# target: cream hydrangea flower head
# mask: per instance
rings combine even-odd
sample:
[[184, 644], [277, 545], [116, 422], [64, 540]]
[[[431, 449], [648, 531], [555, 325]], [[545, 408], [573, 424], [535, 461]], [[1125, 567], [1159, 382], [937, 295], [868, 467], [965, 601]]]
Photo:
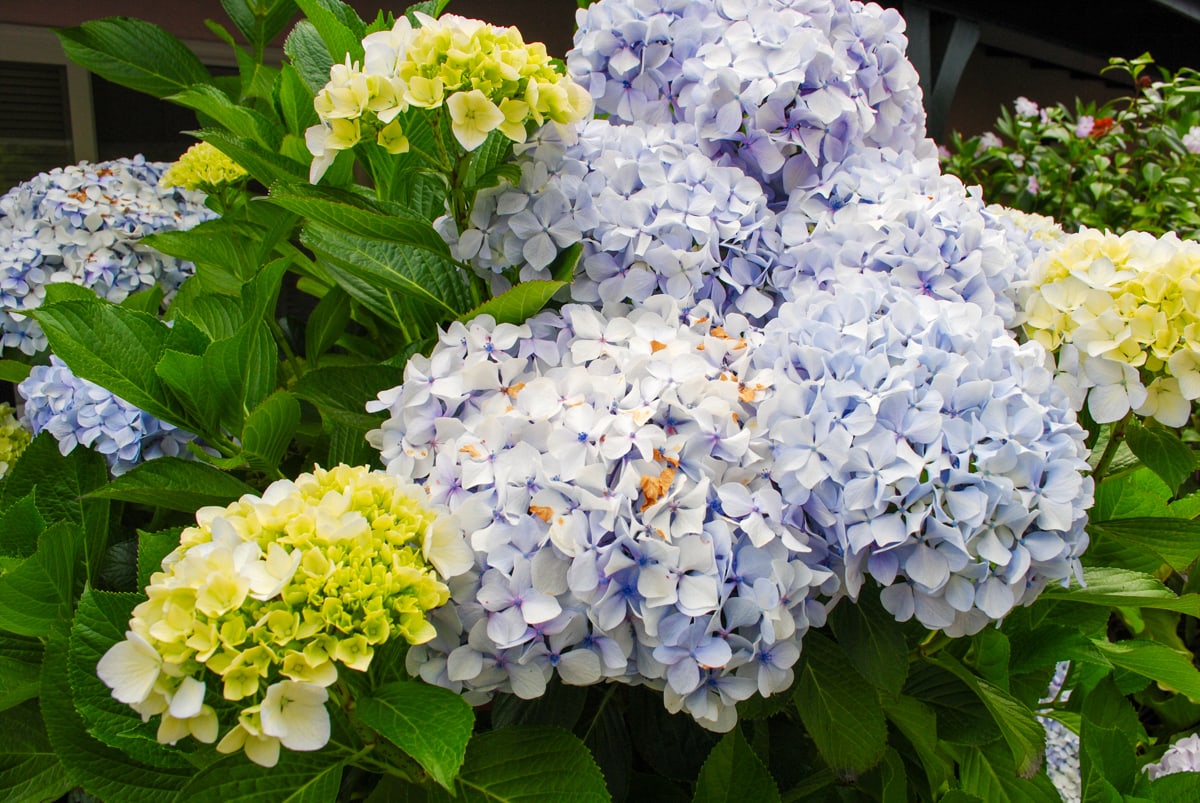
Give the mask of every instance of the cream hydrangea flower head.
[[1140, 231], [1119, 235], [1086, 228], [1065, 238], [1035, 265], [1025, 303], [1025, 332], [1057, 355], [1060, 379], [1079, 407], [1086, 401], [1093, 419], [1100, 423], [1116, 422], [1130, 412], [1179, 428], [1190, 419], [1193, 401], [1200, 397], [1200, 243], [1180, 240], [1173, 232], [1160, 237]]
[[147, 599], [134, 609], [126, 639], [110, 647], [96, 669], [115, 697], [148, 718], [162, 714], [158, 741], [172, 743], [188, 734], [207, 742], [215, 741], [219, 730], [214, 709], [204, 703], [206, 683], [220, 689], [224, 698], [243, 705], [236, 724], [217, 745], [223, 753], [244, 749], [251, 760], [270, 767], [277, 760], [279, 745], [294, 750], [318, 750], [328, 740], [329, 724], [325, 703], [342, 667], [366, 672], [378, 646], [393, 638], [419, 645], [437, 635], [426, 614], [449, 601], [447, 580], [470, 569], [474, 556], [454, 518], [438, 514], [423, 489], [384, 472], [342, 465], [272, 484], [261, 496], [247, 495], [225, 507], [203, 507], [146, 589]]
[[541, 43], [525, 43], [516, 27], [498, 27], [452, 14], [436, 18], [416, 12], [417, 28], [402, 16], [391, 29], [369, 34], [363, 41], [363, 63], [347, 61], [331, 67], [330, 80], [313, 101], [321, 122], [306, 131], [306, 142], [314, 157], [309, 180], [318, 182], [339, 151], [351, 148], [362, 139], [372, 137], [390, 153], [403, 153], [410, 147], [399, 116], [410, 108], [439, 109], [447, 107], [454, 137], [467, 152], [478, 148], [493, 129], [515, 142], [525, 142], [529, 123], [539, 126], [547, 122], [566, 124], [586, 118], [592, 111], [591, 95], [554, 64]]
[[178, 187], [188, 190], [205, 190], [242, 179], [248, 175], [247, 171], [216, 147], [206, 142], [200, 142], [193, 145], [174, 163], [165, 171], [160, 182], [163, 187]]
[[29, 444], [32, 436], [28, 430], [18, 421], [10, 404], [3, 402], [0, 406], [0, 478], [6, 476], [12, 465]]

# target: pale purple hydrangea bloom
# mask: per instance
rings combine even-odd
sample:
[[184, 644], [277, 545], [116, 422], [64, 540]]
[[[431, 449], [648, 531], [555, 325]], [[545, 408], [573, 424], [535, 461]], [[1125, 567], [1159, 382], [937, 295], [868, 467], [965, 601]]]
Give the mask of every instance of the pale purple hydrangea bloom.
[[1170, 747], [1158, 762], [1147, 765], [1144, 769], [1150, 779], [1155, 780], [1163, 776], [1183, 772], [1200, 772], [1200, 732], [1179, 739]]
[[1092, 496], [1083, 432], [1046, 366], [1045, 352], [1037, 343], [1018, 344], [999, 319], [972, 305], [932, 298], [889, 284], [887, 274], [840, 271], [820, 282], [800, 279], [752, 357], [754, 366], [775, 371], [775, 392], [757, 406], [758, 423], [770, 441], [774, 458], [769, 470], [782, 492], [784, 521], [822, 536], [842, 559], [846, 591], [854, 598], [868, 575], [883, 586], [882, 604], [902, 622], [914, 617], [928, 628], [968, 635], [1005, 616], [1014, 606], [1031, 603], [1048, 582], [1067, 583], [1081, 571], [1078, 559], [1088, 542], [1084, 527]]
[[96, 384], [75, 375], [58, 357], [51, 355], [49, 365], [33, 367], [28, 377], [16, 387], [25, 402], [23, 419], [35, 435], [48, 430], [57, 441], [61, 453], [67, 455], [78, 445], [98, 451], [105, 459], [114, 475], [122, 474], [143, 461], [162, 456], [191, 457], [187, 444], [195, 440], [194, 435], [157, 419]]
[[575, 47], [567, 56], [569, 74], [590, 90], [598, 111], [621, 123], [682, 121], [695, 124], [704, 150], [719, 161], [736, 165], [761, 182], [774, 202], [782, 204], [793, 189], [830, 162], [841, 160], [861, 146], [886, 146], [912, 151], [924, 141], [924, 113], [916, 71], [905, 57], [904, 22], [896, 11], [849, 0], [714, 0], [687, 2], [660, 0], [603, 0], [578, 13]]
[[168, 298], [194, 270], [193, 264], [163, 255], [138, 241], [153, 232], [188, 229], [216, 215], [204, 206], [202, 193], [158, 186], [167, 163], [148, 162], [141, 156], [100, 163], [83, 163], [42, 173], [0, 197], [0, 348], [16, 348], [30, 356], [46, 349], [46, 338], [34, 320], [22, 312], [41, 305], [46, 284], [68, 282], [91, 288], [100, 296], [117, 304], [133, 293], [159, 284]]
[[409, 651], [409, 669], [426, 680], [462, 691], [475, 703], [500, 690], [528, 698], [540, 695], [553, 674], [576, 686], [611, 680], [662, 688], [668, 710], [686, 710], [706, 727], [727, 731], [736, 720], [735, 703], [756, 691], [765, 696], [789, 687], [803, 632], [822, 623], [838, 581], [826, 566], [824, 543], [783, 522], [780, 490], [768, 477], [771, 449], [753, 423], [753, 404], [772, 386], [772, 370], [751, 368], [750, 358], [759, 336], [743, 316], [727, 315], [721, 328], [709, 302], [689, 309], [661, 294], [607, 316], [582, 304], [538, 316], [523, 326], [497, 325], [484, 317], [450, 326], [429, 358], [412, 358], [404, 385], [384, 393], [368, 407], [390, 411], [390, 419], [370, 436], [389, 470], [426, 485], [433, 498], [469, 521], [478, 564], [472, 580], [452, 587], [454, 606], [435, 619], [439, 638]]
[[[1036, 718], [1042, 725], [1046, 736], [1045, 759], [1045, 772], [1058, 791], [1064, 803], [1080, 803], [1082, 791], [1079, 735], [1051, 715], [1047, 708]], [[1057, 664], [1046, 694], [1039, 702], [1047, 706], [1056, 702], [1066, 702], [1070, 698], [1071, 690], [1065, 689], [1064, 685], [1070, 669], [1070, 662], [1064, 661]]]
[[1182, 138], [1182, 143], [1189, 152], [1193, 154], [1200, 154], [1200, 126], [1192, 126], [1187, 133]]

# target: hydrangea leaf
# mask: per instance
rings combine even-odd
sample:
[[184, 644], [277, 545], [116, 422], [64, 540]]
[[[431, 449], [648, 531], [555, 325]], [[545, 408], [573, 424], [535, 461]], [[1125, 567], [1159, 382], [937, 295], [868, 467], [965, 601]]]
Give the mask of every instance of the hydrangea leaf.
[[951, 767], [938, 748], [938, 718], [930, 707], [913, 697], [901, 694], [883, 699], [882, 706], [889, 721], [911, 744], [919, 757], [931, 790], [938, 790], [948, 777]]
[[103, 498], [156, 506], [187, 513], [209, 505], [225, 505], [246, 493], [257, 493], [256, 489], [227, 473], [200, 462], [168, 456], [164, 456], [140, 464], [103, 486], [89, 493], [89, 498]]
[[798, 674], [800, 679], [795, 700], [801, 719], [826, 762], [834, 770], [862, 774], [877, 764], [885, 751], [887, 735], [884, 715], [875, 693], [865, 679], [856, 671], [846, 653], [834, 642], [814, 632], [810, 632], [805, 637]]
[[874, 591], [864, 590], [856, 605], [838, 605], [830, 615], [830, 623], [840, 645], [858, 672], [874, 686], [894, 694], [899, 693], [907, 676], [909, 663], [906, 644], [901, 626], [892, 616], [883, 610]]
[[775, 782], [767, 768], [751, 748], [739, 728], [735, 727], [711, 751], [702, 768], [697, 783], [693, 803], [730, 803], [741, 800], [768, 801], [780, 801], [781, 797]]
[[41, 642], [31, 637], [22, 637], [6, 634], [0, 634], [0, 711], [6, 710], [28, 699], [36, 696], [38, 692], [38, 677], [42, 660], [43, 648]]
[[542, 725], [573, 729], [583, 711], [587, 696], [587, 688], [564, 684], [556, 676], [547, 686], [545, 694], [531, 700], [524, 700], [512, 694], [499, 695], [494, 699], [492, 709], [492, 723], [494, 728], [522, 725]]
[[247, 460], [253, 465], [262, 469], [276, 469], [285, 454], [300, 420], [300, 406], [296, 398], [286, 391], [277, 391], [259, 404], [248, 416], [242, 434], [242, 447]]
[[989, 803], [1038, 803], [1059, 799], [1058, 792], [1045, 774], [1037, 774], [1027, 780], [1018, 776], [1012, 757], [1001, 742], [994, 742], [979, 749], [963, 750], [959, 763], [959, 776], [963, 791]]
[[248, 3], [244, 0], [221, 0], [221, 5], [234, 23], [256, 51], [260, 51], [285, 28], [287, 24], [296, 14], [296, 5], [294, 0], [270, 0], [266, 2]]
[[460, 320], [467, 321], [484, 314], [490, 315], [499, 323], [519, 324], [542, 310], [558, 291], [567, 286], [567, 282], [555, 281], [533, 280], [520, 283], [499, 295], [487, 301], [461, 316]]
[[462, 764], [474, 724], [474, 712], [462, 697], [448, 690], [418, 682], [397, 682], [384, 685], [358, 701], [357, 713], [364, 723], [376, 730], [418, 762], [439, 785], [450, 789]]
[[1200, 798], [1200, 773], [1183, 772], [1167, 775], [1159, 778], [1149, 784], [1153, 800], [1157, 803], [1191, 803]]
[[1089, 532], [1098, 539], [1112, 539], [1123, 542], [1139, 550], [1152, 553], [1176, 572], [1186, 573], [1189, 567], [1200, 555], [1200, 522], [1179, 518], [1132, 518], [1128, 519], [1114, 519], [1089, 524]]
[[[0, 796], [9, 801], [28, 800], [54, 800], [67, 793], [73, 786], [48, 740], [37, 701], [30, 701], [0, 713], [0, 727], [5, 735], [5, 747], [0, 757]], [[31, 676], [36, 684], [36, 672]]]
[[[584, 742], [603, 773], [608, 790], [613, 800], [625, 800], [632, 785], [633, 767], [633, 752], [625, 719], [616, 706], [602, 703], [589, 723], [583, 737]], [[608, 688], [610, 693], [615, 694], [617, 690], [616, 686]]]
[[91, 736], [147, 765], [167, 769], [190, 770], [193, 766], [180, 750], [159, 744], [155, 738], [156, 722], [144, 723], [133, 709], [113, 698], [110, 691], [96, 674], [97, 662], [111, 646], [124, 638], [132, 610], [144, 597], [138, 594], [94, 591], [89, 589], [82, 594], [71, 628], [68, 664], [70, 682], [75, 708]]
[[1098, 780], [1110, 785], [1118, 792], [1132, 792], [1137, 775], [1136, 750], [1138, 735], [1144, 732], [1130, 701], [1121, 694], [1110, 678], [1106, 678], [1087, 692], [1082, 709], [1080, 740], [1080, 766], [1083, 783], [1082, 795], [1089, 800], [1089, 787]]
[[0, 577], [0, 628], [18, 635], [44, 636], [48, 633], [63, 631], [69, 626], [77, 586], [82, 584], [78, 563], [83, 547], [84, 536], [79, 524], [71, 521], [60, 521], [50, 526], [39, 535], [36, 553]]
[[1146, 467], [1162, 478], [1173, 492], [1196, 470], [1197, 462], [1195, 453], [1179, 437], [1174, 431], [1163, 427], [1147, 427], [1134, 424], [1127, 429], [1126, 442], [1131, 450]]
[[348, 294], [339, 286], [330, 289], [318, 303], [309, 316], [305, 326], [305, 357], [314, 368], [318, 366], [320, 356], [333, 346], [345, 331], [351, 319], [352, 302]]
[[201, 61], [176, 37], [156, 25], [145, 21], [124, 17], [113, 17], [84, 23], [76, 28], [59, 29], [57, 33], [67, 57], [108, 81], [162, 98], [197, 84], [210, 83], [211, 77]]
[[362, 60], [363, 48], [361, 41], [365, 32], [365, 25], [353, 8], [339, 0], [296, 0], [306, 17], [316, 28], [336, 63], [342, 63], [348, 53], [354, 61]]
[[170, 96], [166, 100], [191, 109], [215, 121], [236, 136], [253, 141], [264, 147], [277, 150], [284, 132], [280, 126], [265, 116], [247, 107], [236, 103], [214, 86], [200, 84]]
[[176, 527], [165, 530], [153, 532], [138, 531], [137, 560], [137, 584], [139, 588], [144, 588], [149, 584], [151, 575], [161, 570], [163, 559], [179, 545], [182, 527]]
[[1070, 589], [1052, 587], [1043, 592], [1043, 599], [1059, 600], [1106, 607], [1143, 607], [1175, 611], [1195, 616], [1200, 615], [1200, 594], [1186, 594], [1178, 596], [1152, 575], [1119, 568], [1105, 567], [1084, 567], [1084, 587], [1072, 585]]
[[1011, 751], [1016, 769], [1021, 778], [1031, 778], [1038, 772], [1044, 760], [1045, 732], [1029, 708], [1002, 688], [974, 674], [951, 656], [943, 654], [926, 659], [956, 676], [976, 694], [994, 719]]
[[28, 376], [32, 366], [26, 363], [14, 360], [0, 359], [0, 381], [11, 382], [15, 384], [20, 382]]
[[603, 776], [584, 745], [570, 733], [555, 728], [539, 727], [515, 727], [477, 734], [468, 745], [464, 765], [453, 786], [454, 796], [439, 788], [430, 789], [429, 800], [444, 803], [452, 800], [464, 803], [556, 803], [567, 799], [581, 803], [605, 803], [609, 799]]
[[310, 21], [302, 19], [295, 25], [285, 41], [284, 51], [296, 69], [299, 76], [309, 89], [313, 97], [328, 81], [333, 60], [329, 52], [316, 28]]
[[309, 221], [323, 224], [347, 233], [414, 246], [449, 259], [450, 251], [446, 243], [425, 218], [399, 204], [383, 203], [343, 189], [292, 182], [279, 182], [271, 188], [270, 201], [303, 217]]
[[1114, 666], [1142, 676], [1180, 693], [1195, 701], [1200, 701], [1200, 672], [1193, 666], [1191, 653], [1175, 649], [1159, 642], [1140, 640], [1128, 640], [1113, 643], [1103, 639], [1093, 639], [1094, 643], [1103, 657]]
[[226, 803], [233, 800], [253, 800], [262, 803], [326, 803], [336, 799], [345, 763], [334, 751], [296, 752], [281, 749], [278, 763], [272, 768], [261, 767], [236, 754], [216, 762], [195, 775], [180, 792], [179, 799], [199, 803]]
[[55, 637], [48, 644], [42, 672], [40, 702], [49, 740], [73, 785], [81, 786], [89, 793], [101, 799], [127, 801], [131, 803], [157, 803], [174, 797], [194, 771], [190, 768], [166, 768], [149, 765], [99, 741], [88, 733], [84, 721], [75, 707], [73, 693], [69, 680], [68, 639]]
[[261, 183], [268, 186], [275, 181], [302, 178], [307, 174], [307, 165], [263, 147], [251, 139], [237, 136], [221, 129], [206, 128], [192, 133], [200, 139], [213, 145], [243, 167], [250, 175]]
[[36, 497], [36, 487], [30, 489], [29, 493], [6, 506], [0, 518], [0, 555], [11, 557], [27, 558], [36, 552], [38, 537], [47, 524], [38, 509]]
[[[952, 744], [976, 747], [1000, 737], [1000, 731], [978, 697], [956, 676], [938, 666], [928, 663], [918, 663], [911, 671], [904, 693], [932, 710], [936, 716], [936, 737]], [[905, 717], [911, 716], [912, 712], [906, 708], [900, 709]], [[923, 717], [913, 722], [924, 722]]]

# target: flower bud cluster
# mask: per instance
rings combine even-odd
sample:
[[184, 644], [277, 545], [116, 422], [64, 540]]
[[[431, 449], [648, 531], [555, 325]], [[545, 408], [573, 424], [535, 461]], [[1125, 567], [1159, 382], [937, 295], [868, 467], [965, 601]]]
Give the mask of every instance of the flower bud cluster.
[[769, 477], [771, 450], [753, 421], [753, 406], [773, 385], [773, 371], [750, 366], [757, 335], [743, 316], [727, 315], [721, 325], [707, 301], [689, 310], [667, 296], [656, 295], [632, 309], [617, 307], [610, 315], [576, 304], [521, 325], [497, 324], [484, 316], [449, 327], [429, 357], [410, 360], [404, 385], [384, 393], [369, 409], [388, 409], [392, 417], [370, 436], [391, 472], [424, 482], [434, 500], [456, 511], [470, 532], [477, 562], [472, 582], [452, 584], [454, 603], [434, 617], [439, 637], [410, 653], [410, 671], [479, 702], [499, 690], [530, 698], [541, 695], [553, 674], [576, 686], [616, 680], [661, 688], [669, 711], [686, 710], [706, 727], [727, 731], [736, 721], [735, 703], [756, 691], [766, 696], [789, 687], [803, 632], [824, 622], [824, 603], [838, 588], [820, 540], [784, 522], [779, 488]]
[[16, 417], [13, 408], [7, 402], [0, 403], [0, 479], [6, 476], [12, 465], [26, 448], [31, 440], [31, 434]]
[[1102, 424], [1119, 420], [1131, 412], [1177, 428], [1190, 421], [1193, 401], [1200, 397], [1200, 243], [1180, 240], [1173, 232], [1161, 237], [1142, 232], [1128, 232], [1120, 236], [1087, 228], [1066, 237], [1034, 266], [1024, 307], [1024, 328], [1029, 337], [1057, 353], [1059, 370], [1078, 410], [1085, 402], [1093, 419]]
[[77, 376], [57, 356], [51, 355], [48, 365], [34, 366], [27, 378], [18, 384], [17, 391], [25, 401], [24, 417], [35, 435], [47, 430], [55, 438], [63, 455], [69, 454], [78, 445], [95, 450], [103, 456], [114, 476], [121, 475], [141, 462], [163, 456], [190, 457], [188, 445], [196, 439], [195, 435], [156, 418], [97, 384]]
[[69, 282], [93, 289], [101, 297], [118, 304], [131, 294], [159, 284], [168, 300], [183, 281], [194, 272], [193, 264], [164, 255], [139, 242], [143, 236], [161, 231], [186, 230], [216, 215], [205, 207], [202, 193], [160, 186], [165, 164], [148, 162], [142, 156], [93, 164], [86, 162], [41, 174], [0, 196], [0, 348], [17, 348], [29, 356], [45, 350], [47, 343], [43, 331], [25, 312], [42, 304], [47, 284]]
[[161, 716], [157, 739], [172, 744], [189, 734], [204, 742], [216, 742], [220, 726], [215, 708], [206, 702], [208, 684], [218, 685], [223, 699], [240, 705], [237, 721], [216, 746], [223, 753], [244, 749], [250, 760], [268, 767], [277, 762], [280, 746], [301, 751], [320, 749], [328, 741], [330, 724], [325, 705], [340, 668], [367, 671], [376, 647], [394, 638], [417, 644], [435, 636], [426, 614], [446, 602], [450, 593], [443, 579], [468, 567], [471, 556], [450, 518], [438, 516], [423, 490], [378, 471], [342, 465], [274, 483], [260, 497], [247, 495], [224, 508], [210, 507], [197, 511], [197, 525], [183, 530], [179, 547], [166, 557], [146, 590], [148, 598], [134, 609], [126, 639], [109, 648], [96, 671], [119, 701], [129, 704], [145, 718]]
[[371, 33], [363, 40], [364, 58], [361, 64], [349, 60], [331, 68], [330, 80], [316, 96], [315, 107], [321, 122], [307, 131], [307, 144], [314, 157], [310, 179], [317, 182], [339, 151], [350, 148], [365, 137], [372, 137], [390, 153], [404, 153], [410, 148], [401, 115], [411, 107], [431, 109], [447, 108], [452, 132], [465, 151], [477, 149], [494, 129], [516, 142], [525, 142], [529, 124], [540, 126], [547, 122], [572, 123], [589, 116], [592, 106], [588, 92], [561, 73], [540, 43], [525, 44], [517, 28], [502, 28], [451, 14], [436, 19], [416, 11], [420, 27], [414, 28], [407, 17], [399, 18], [392, 29]]
[[832, 282], [799, 281], [777, 316], [764, 327], [764, 342], [754, 351], [752, 366], [774, 370], [775, 392], [757, 405], [757, 424], [770, 443], [773, 461], [767, 468], [782, 493], [784, 521], [825, 538], [832, 552], [842, 558], [846, 591], [854, 598], [867, 575], [882, 586], [881, 603], [901, 621], [915, 617], [926, 627], [954, 635], [971, 634], [1033, 600], [1049, 582], [1067, 582], [1081, 571], [1078, 559], [1088, 542], [1084, 527], [1092, 496], [1083, 432], [1045, 365], [1046, 355], [1037, 343], [1018, 344], [996, 316], [984, 314], [977, 305], [931, 298], [889, 282], [887, 274], [842, 271]]
[[216, 147], [206, 142], [199, 142], [191, 147], [166, 169], [160, 181], [162, 186], [166, 188], [178, 187], [188, 191], [209, 190], [221, 185], [239, 181], [248, 175], [247, 171]]

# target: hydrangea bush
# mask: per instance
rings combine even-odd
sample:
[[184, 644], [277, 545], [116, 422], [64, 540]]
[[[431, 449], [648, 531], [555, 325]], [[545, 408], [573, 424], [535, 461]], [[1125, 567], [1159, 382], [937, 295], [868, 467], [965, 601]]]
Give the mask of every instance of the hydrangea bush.
[[[549, 799], [961, 800], [1194, 799], [1197, 774], [1142, 772], [1200, 724], [1200, 674], [1188, 659], [1190, 616], [1200, 610], [1190, 567], [1199, 553], [1188, 375], [1186, 244], [1165, 235], [1123, 252], [1108, 239], [1089, 251], [1049, 219], [990, 205], [987, 193], [940, 172], [898, 13], [850, 0], [601, 0], [579, 9], [576, 44], [560, 63], [513, 30], [448, 15], [436, 0], [365, 21], [339, 0], [225, 2], [239, 75], [215, 77], [176, 39], [151, 24], [115, 17], [60, 32], [66, 53], [100, 75], [199, 112], [198, 145], [168, 173], [167, 183], [200, 188], [219, 217], [153, 237], [155, 249], [195, 265], [191, 279], [116, 302], [79, 287], [52, 287], [27, 317], [41, 327], [53, 356], [0, 361], [4, 377], [23, 383], [27, 418], [45, 421], [0, 486], [0, 718], [26, 760], [0, 773], [6, 795], [54, 799], [76, 789], [102, 799]], [[1145, 385], [1170, 374], [1190, 415], [1181, 426], [1140, 406], [1099, 423], [1083, 399], [1113, 393], [1080, 370], [1072, 349], [1099, 361], [1115, 349]], [[1071, 313], [1070, 341], [1039, 335], [1044, 303], [1086, 297]], [[300, 8], [277, 67], [261, 59]], [[1141, 337], [1164, 314], [1178, 329], [1170, 343]], [[1071, 660], [1070, 693], [1045, 693], [1064, 660]]]

